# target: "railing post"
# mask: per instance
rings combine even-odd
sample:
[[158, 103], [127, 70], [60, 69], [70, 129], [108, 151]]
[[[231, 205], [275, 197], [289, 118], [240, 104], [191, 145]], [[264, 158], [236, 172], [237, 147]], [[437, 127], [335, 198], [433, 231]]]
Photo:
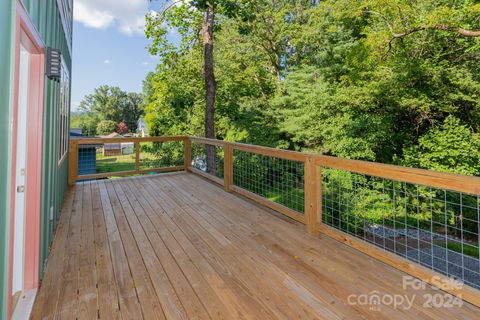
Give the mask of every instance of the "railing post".
[[319, 229], [317, 224], [321, 223], [322, 209], [321, 199], [322, 195], [321, 184], [322, 180], [321, 175], [321, 167], [315, 164], [315, 158], [309, 155], [306, 160], [304, 166], [304, 183], [305, 205], [305, 220], [307, 232], [312, 235], [319, 235]]
[[186, 137], [184, 140], [184, 169], [185, 171], [189, 171], [189, 168], [191, 164], [191, 151], [192, 153], [191, 141], [189, 137]]
[[230, 143], [226, 143], [224, 146], [224, 190], [228, 192], [232, 192], [232, 188], [231, 187], [233, 184], [233, 147]]
[[69, 150], [68, 171], [68, 185], [72, 187], [73, 186], [75, 186], [78, 175], [78, 143], [79, 142], [70, 140], [69, 143]]
[[140, 144], [137, 140], [135, 143], [135, 169], [137, 174], [141, 173], [140, 172]]

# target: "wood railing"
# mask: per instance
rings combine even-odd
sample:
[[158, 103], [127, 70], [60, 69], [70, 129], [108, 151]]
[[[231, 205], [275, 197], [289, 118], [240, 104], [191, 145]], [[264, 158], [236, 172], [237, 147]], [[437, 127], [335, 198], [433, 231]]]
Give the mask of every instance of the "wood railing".
[[[158, 137], [136, 138], [81, 138], [71, 139], [69, 142], [69, 162], [68, 183], [71, 187], [79, 180], [85, 180], [106, 178], [120, 176], [137, 175], [141, 174], [167, 172], [184, 170], [188, 167], [186, 163], [180, 166], [173, 166], [141, 169], [141, 143], [152, 143], [179, 142], [184, 144], [183, 154], [188, 157], [188, 137], [182, 136], [173, 136], [171, 137]], [[105, 144], [121, 144], [132, 143], [134, 144], [134, 165], [135, 169], [129, 170], [116, 171], [97, 173], [79, 175], [79, 147], [84, 146], [98, 146], [102, 149]]]
[[[267, 207], [283, 214], [306, 225], [307, 232], [313, 236], [326, 235], [433, 285], [448, 283], [449, 278], [432, 270], [356, 237], [322, 222], [322, 199], [324, 195], [322, 191], [322, 176], [326, 170], [336, 169], [355, 174], [371, 176], [392, 181], [412, 184], [478, 196], [480, 195], [480, 178], [383, 164], [378, 163], [345, 159], [321, 155], [290, 151], [245, 144], [195, 137], [177, 136], [171, 137], [101, 139], [71, 139], [70, 144], [69, 173], [69, 184], [74, 185], [77, 180], [103, 178], [112, 176], [184, 170], [200, 175], [223, 186], [225, 191], [237, 193]], [[303, 192], [303, 210], [285, 204], [248, 189], [236, 180], [242, 180], [238, 175], [239, 158], [235, 154], [243, 153], [276, 161], [286, 161], [287, 166], [291, 163], [303, 165], [303, 173], [294, 173], [303, 177], [303, 185], [299, 183]], [[78, 176], [78, 146], [120, 142], [134, 142], [136, 149], [135, 170], [82, 176]], [[140, 170], [140, 142], [170, 142], [176, 141], [183, 143], [183, 166]], [[192, 152], [198, 146], [214, 146], [222, 151], [223, 172], [212, 174], [196, 167]], [[480, 295], [478, 290], [469, 286], [457, 287], [442, 286], [443, 290], [480, 307]]]

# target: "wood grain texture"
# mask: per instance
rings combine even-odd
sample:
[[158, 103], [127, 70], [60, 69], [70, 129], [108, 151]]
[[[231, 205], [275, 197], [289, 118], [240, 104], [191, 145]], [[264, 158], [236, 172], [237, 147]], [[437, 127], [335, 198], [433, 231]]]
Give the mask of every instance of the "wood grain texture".
[[228, 144], [224, 146], [224, 190], [227, 192], [232, 192], [232, 188], [231, 188], [234, 182], [233, 159], [233, 149], [232, 145]]
[[[418, 264], [394, 254], [381, 249], [376, 246], [346, 234], [326, 225], [319, 225], [317, 229], [319, 232], [345, 244], [381, 261], [428, 283], [432, 285], [444, 283], [449, 283], [450, 278], [435, 272]], [[460, 288], [450, 288], [446, 285], [445, 291], [455, 296], [460, 296], [463, 300], [480, 307], [480, 292], [477, 290], [466, 285], [465, 285]]]
[[395, 180], [461, 192], [477, 195], [480, 194], [480, 177], [476, 177], [446, 173], [428, 170], [391, 165], [373, 162], [354, 160], [317, 154], [312, 154], [245, 144], [211, 139], [190, 137], [190, 141], [196, 141], [200, 143], [209, 144], [220, 146], [230, 145], [235, 150], [239, 150], [267, 156], [296, 161], [305, 162], [309, 159], [313, 159], [316, 165], [380, 177]]
[[[106, 143], [133, 142], [137, 144], [144, 142], [155, 142], [184, 141], [185, 162], [187, 162], [190, 155], [188, 145], [192, 142], [223, 147], [228, 146], [234, 150], [236, 150], [305, 163], [309, 159], [314, 159], [315, 165], [343, 170], [411, 183], [473, 194], [480, 194], [480, 178], [439, 172], [427, 170], [390, 165], [372, 162], [353, 160], [316, 154], [312, 154], [239, 143], [197, 137], [177, 136], [172, 136], [168, 137], [126, 138], [96, 138], [70, 139], [69, 178], [69, 185], [73, 187], [78, 171], [77, 165], [78, 159], [78, 144], [101, 144]], [[87, 179], [101, 178], [107, 176], [92, 176]], [[189, 168], [189, 164], [185, 163], [184, 169]], [[130, 171], [123, 174], [126, 175], [130, 174]], [[137, 162], [137, 170], [139, 165]]]
[[224, 184], [224, 180], [222, 179], [207, 173], [194, 167], [190, 166], [189, 169], [190, 172], [194, 173], [212, 181], [218, 184], [223, 186]]
[[304, 176], [305, 220], [306, 228], [308, 233], [312, 235], [318, 235], [319, 233], [317, 226], [318, 221], [321, 221], [322, 209], [321, 203], [317, 200], [322, 198], [321, 189], [321, 176], [320, 167], [315, 165], [314, 161], [311, 157], [305, 162], [304, 171]]
[[189, 137], [189, 140], [192, 142], [203, 144], [219, 146], [220, 147], [222, 147], [228, 143], [228, 142], [221, 140], [212, 139], [200, 137]]
[[187, 171], [188, 171], [190, 166], [192, 162], [192, 148], [190, 139], [185, 139], [184, 142], [184, 170]]
[[258, 203], [263, 206], [264, 206], [281, 213], [297, 221], [306, 224], [305, 216], [281, 204], [275, 202], [244, 189], [235, 185], [231, 187], [233, 191], [249, 199]]
[[222, 147], [229, 145], [235, 150], [239, 150], [269, 156], [296, 161], [303, 162], [307, 160], [308, 154], [304, 153], [267, 147], [260, 146], [226, 141], [213, 139], [194, 137], [188, 138], [193, 142], [204, 144], [217, 146]]
[[[166, 172], [171, 172], [185, 170], [185, 166], [177, 166], [145, 169], [141, 170], [141, 149], [140, 147], [142, 142], [166, 142], [179, 141], [184, 143], [184, 152], [187, 158], [188, 156], [190, 140], [185, 136], [175, 136], [171, 137], [158, 137], [136, 138], [74, 138], [69, 140], [68, 185], [72, 188], [77, 181], [86, 180], [100, 179], [119, 176], [125, 176], [142, 174]], [[79, 176], [78, 173], [78, 153], [79, 145], [100, 145], [106, 143], [128, 143], [133, 142], [135, 146], [135, 170], [122, 171], [91, 174]]]
[[337, 169], [399, 181], [450, 190], [472, 194], [476, 195], [480, 194], [480, 177], [468, 176], [414, 168], [410, 168], [399, 166], [363, 161], [346, 159], [319, 155], [315, 155], [315, 160], [317, 165]]
[[[313, 237], [306, 234], [304, 225], [279, 214], [275, 214], [233, 194], [226, 192], [220, 187], [192, 173], [173, 173], [150, 176], [86, 182], [78, 184], [67, 193], [59, 226], [47, 267], [46, 275], [34, 306], [32, 319], [79, 318], [118, 319], [441, 319], [475, 319], [480, 309], [466, 302], [462, 307], [444, 308], [422, 308], [424, 294], [439, 293], [428, 286], [423, 290], [402, 289], [402, 277], [406, 274], [328, 236]], [[369, 306], [349, 303], [349, 295], [368, 294], [374, 292], [417, 296], [410, 310], [381, 304], [380, 311], [372, 311]]]
[[110, 177], [125, 176], [140, 174], [155, 173], [170, 172], [174, 172], [183, 170], [185, 168], [182, 166], [174, 166], [172, 167], [157, 168], [138, 170], [137, 172], [136, 170], [122, 171], [104, 173], [85, 175], [77, 176], [77, 180], [82, 180], [101, 179]]
[[77, 179], [78, 173], [78, 145], [75, 141], [70, 141], [69, 143], [68, 170], [68, 185], [72, 188], [75, 184]]
[[142, 138], [140, 137], [136, 138], [134, 137], [112, 138], [71, 138], [70, 141], [82, 145], [87, 144], [91, 144], [96, 145], [94, 144], [115, 143], [127, 143], [136, 142], [140, 143], [147, 142], [165, 142], [180, 141], [184, 141], [188, 138], [184, 136], [165, 136], [161, 137], [146, 137]]
[[135, 142], [134, 144], [135, 148], [135, 170], [137, 174], [140, 173], [140, 144], [139, 142]]

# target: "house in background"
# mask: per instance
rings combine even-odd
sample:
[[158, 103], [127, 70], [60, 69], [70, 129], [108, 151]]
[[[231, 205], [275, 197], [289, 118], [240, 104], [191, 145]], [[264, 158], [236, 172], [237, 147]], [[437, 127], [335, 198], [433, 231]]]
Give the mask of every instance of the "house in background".
[[139, 118], [139, 120], [137, 122], [137, 129], [136, 131], [137, 137], [148, 137], [148, 128], [145, 120], [143, 119], [145, 118]]
[[83, 136], [83, 129], [81, 128], [70, 128], [70, 136], [79, 137]]
[[[121, 155], [122, 153], [121, 143], [107, 143], [109, 144], [104, 144], [103, 149], [103, 155], [106, 156], [114, 156]], [[107, 139], [112, 138], [123, 138], [123, 136], [115, 132], [112, 133], [108, 135], [99, 136], [101, 138]]]
[[[119, 156], [124, 155], [133, 154], [134, 150], [134, 143], [128, 142], [124, 142], [126, 143], [107, 143], [103, 145], [103, 156]], [[108, 139], [115, 138], [123, 138], [125, 137], [120, 134], [115, 132], [112, 133], [104, 136], [100, 136], [100, 138], [104, 138]]]
[[1, 45], [0, 64], [0, 216], [0, 319], [27, 319], [42, 276], [67, 183], [67, 160], [69, 130], [72, 26], [72, 12], [73, 0], [9, 0], [0, 2], [0, 41]]

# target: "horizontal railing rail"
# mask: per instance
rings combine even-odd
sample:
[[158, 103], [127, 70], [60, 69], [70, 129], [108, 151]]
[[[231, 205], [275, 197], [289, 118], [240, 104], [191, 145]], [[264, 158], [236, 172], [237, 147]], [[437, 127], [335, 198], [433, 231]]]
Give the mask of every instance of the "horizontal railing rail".
[[[124, 175], [183, 170], [192, 172], [221, 185], [228, 192], [234, 192], [285, 215], [306, 225], [307, 232], [313, 235], [327, 235], [403, 271], [480, 307], [480, 255], [479, 251], [480, 205], [480, 178], [334, 157], [197, 137], [169, 137], [96, 139], [98, 138], [72, 139], [70, 143], [69, 180], [71, 184], [80, 179], [93, 179]], [[135, 170], [78, 175], [79, 147], [87, 145], [100, 145], [134, 142], [135, 159], [130, 161]], [[163, 159], [172, 157], [161, 153], [181, 153], [182, 162], [174, 165], [144, 168], [142, 163], [150, 156], [149, 152]], [[450, 276], [468, 285], [462, 286], [451, 286]], [[163, 149], [160, 144], [174, 142], [184, 145]], [[143, 151], [147, 156], [143, 157], [141, 144], [152, 143], [157, 144]]]
[[371, 175], [388, 179], [395, 179], [401, 181], [451, 190], [456, 191], [474, 194], [480, 194], [480, 177], [468, 176], [450, 173], [438, 172], [437, 171], [414, 168], [371, 162], [347, 159], [329, 156], [319, 155], [315, 155], [315, 165], [345, 170], [358, 173]]
[[[68, 182], [71, 187], [79, 180], [86, 180], [125, 176], [186, 170], [185, 158], [186, 145], [190, 144], [187, 136], [171, 136], [169, 137], [152, 137], [138, 138], [134, 137], [116, 138], [76, 138], [70, 139], [69, 146], [69, 167]], [[166, 149], [165, 144], [171, 144]]]
[[[479, 285], [480, 277], [479, 253], [468, 256], [463, 249], [479, 249], [478, 233], [480, 214], [480, 178], [391, 165], [311, 154], [209, 139], [191, 137], [192, 143], [216, 146], [224, 149], [224, 180], [189, 166], [190, 170], [224, 186], [225, 190], [238, 193], [305, 224], [309, 233], [314, 235], [321, 234], [331, 237], [405, 272], [436, 286], [473, 304], [480, 305]], [[462, 220], [454, 228], [449, 221], [443, 222], [438, 219], [439, 209], [446, 209], [453, 218]], [[250, 190], [268, 189], [269, 183], [282, 185], [275, 190], [279, 193], [269, 196], [264, 193]], [[280, 181], [285, 172], [296, 177], [287, 183]], [[465, 282], [466, 286], [452, 285], [449, 276]], [[250, 175], [255, 179], [244, 179], [241, 185], [237, 182], [239, 174]], [[302, 195], [292, 196], [292, 191], [296, 187], [304, 190]], [[478, 212], [475, 219], [467, 218], [467, 210]], [[460, 245], [460, 253], [449, 249], [450, 244]], [[344, 180], [359, 178], [363, 182], [350, 182], [350, 189]], [[297, 165], [293, 166], [292, 162], [303, 166], [303, 178], [299, 174]], [[304, 202], [303, 209], [291, 203], [298, 204], [298, 198]], [[255, 175], [261, 166], [266, 167], [263, 174]], [[250, 164], [252, 155], [256, 157], [257, 166]], [[385, 189], [395, 194], [387, 200]], [[282, 197], [297, 200], [284, 202], [277, 200]], [[340, 180], [332, 177], [336, 173], [341, 175]], [[273, 167], [277, 171], [273, 174], [267, 170]], [[470, 203], [462, 203], [467, 195]], [[452, 231], [458, 235], [448, 235], [448, 230]], [[344, 220], [356, 219], [356, 223]]]

